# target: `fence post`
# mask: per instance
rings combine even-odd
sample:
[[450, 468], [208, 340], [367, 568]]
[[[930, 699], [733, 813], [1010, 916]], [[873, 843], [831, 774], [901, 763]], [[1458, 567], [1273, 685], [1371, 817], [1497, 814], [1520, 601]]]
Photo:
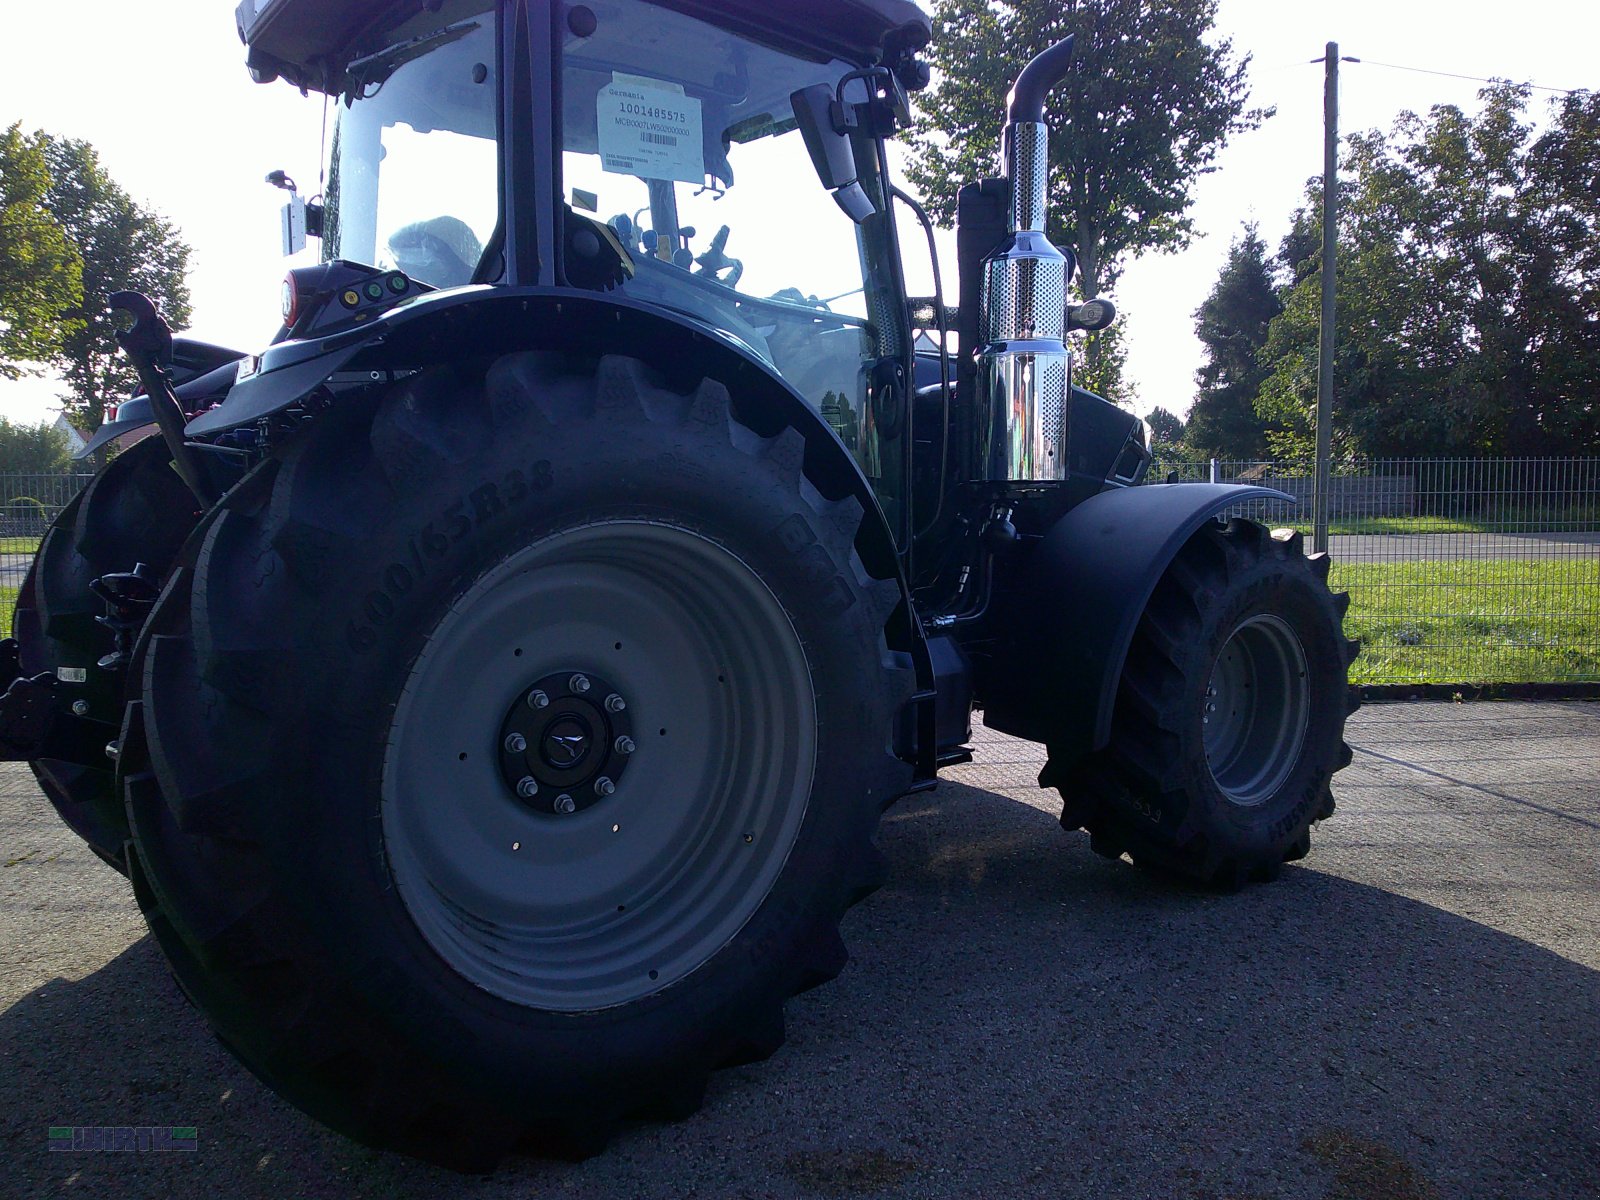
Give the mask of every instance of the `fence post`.
[[1335, 330], [1335, 263], [1338, 220], [1337, 189], [1338, 44], [1330, 41], [1326, 44], [1324, 102], [1325, 143], [1324, 148], [1321, 279], [1321, 305], [1313, 499], [1314, 551], [1325, 552], [1328, 548], [1328, 495], [1330, 471]]
[[1214, 483], [1219, 482], [1218, 460], [1213, 457], [1209, 463], [1209, 482]]

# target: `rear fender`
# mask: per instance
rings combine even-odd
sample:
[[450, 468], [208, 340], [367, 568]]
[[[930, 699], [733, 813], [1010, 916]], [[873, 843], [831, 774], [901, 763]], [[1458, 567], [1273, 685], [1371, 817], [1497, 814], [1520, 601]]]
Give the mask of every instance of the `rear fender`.
[[[915, 620], [893, 535], [872, 488], [853, 457], [819, 413], [750, 350], [701, 322], [614, 294], [497, 286], [465, 288], [431, 293], [386, 312], [367, 327], [323, 339], [279, 343], [264, 352], [255, 371], [246, 373], [222, 404], [189, 423], [189, 436], [212, 436], [290, 407], [317, 389], [334, 374], [382, 378], [443, 363], [482, 364], [506, 353], [545, 351], [594, 356], [622, 352], [646, 362], [663, 375], [668, 385], [686, 392], [706, 377], [728, 387], [738, 419], [765, 437], [793, 427], [805, 438], [805, 476], [829, 499], [857, 498], [864, 516], [855, 544], [865, 567], [874, 577], [896, 579], [903, 601], [890, 626], [892, 649], [912, 655], [920, 692], [933, 694], [933, 672], [925, 640]], [[932, 762], [930, 746], [919, 761]]]
[[982, 701], [986, 726], [1050, 745], [1052, 762], [1064, 766], [1108, 744], [1119, 679], [1137, 624], [1157, 584], [1180, 549], [1205, 522], [1244, 500], [1267, 498], [1294, 501], [1283, 492], [1256, 486], [1186, 483], [1121, 488], [1097, 494], [1062, 517], [1039, 544], [1004, 609], [1005, 641], [994, 661]]

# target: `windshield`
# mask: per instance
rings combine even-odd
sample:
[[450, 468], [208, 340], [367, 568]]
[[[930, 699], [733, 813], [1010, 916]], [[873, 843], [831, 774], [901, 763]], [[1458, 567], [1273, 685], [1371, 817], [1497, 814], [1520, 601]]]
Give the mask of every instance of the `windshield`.
[[324, 259], [340, 258], [397, 270], [439, 288], [470, 283], [498, 219], [495, 20], [491, 6], [479, 2], [454, 4], [406, 23], [391, 33], [392, 46], [352, 65], [353, 88], [340, 107], [331, 156], [323, 246]]
[[[880, 353], [857, 228], [835, 205], [817, 180], [792, 111], [790, 93], [813, 84], [834, 85], [853, 68], [848, 62], [805, 60], [666, 9], [628, 0], [602, 0], [588, 5], [594, 20], [570, 23], [563, 42], [563, 181], [570, 222], [592, 243], [597, 232], [626, 255], [619, 271], [597, 273], [590, 286], [614, 287], [712, 324], [765, 359], [827, 416], [848, 444], [862, 454], [863, 364]], [[569, 277], [583, 286], [582, 265], [568, 248]]]

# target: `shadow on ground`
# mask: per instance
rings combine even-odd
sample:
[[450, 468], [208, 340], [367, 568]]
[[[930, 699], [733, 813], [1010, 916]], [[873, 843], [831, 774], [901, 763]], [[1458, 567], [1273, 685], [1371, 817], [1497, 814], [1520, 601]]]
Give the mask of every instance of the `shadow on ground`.
[[[576, 1165], [516, 1158], [488, 1179], [464, 1178], [343, 1141], [277, 1100], [222, 1051], [173, 986], [148, 936], [84, 979], [50, 981], [0, 1015], [5, 1191], [132, 1196], [1143, 1196], [1211, 1200], [1277, 1197], [1401, 1200], [1441, 1196], [1595, 1197], [1600, 1171], [1600, 974], [1529, 943], [1419, 902], [1317, 870], [1317, 855], [1275, 884], [1228, 898], [1181, 889], [1095, 857], [1041, 809], [954, 783], [891, 810], [881, 834], [893, 881], [846, 920], [855, 961], [838, 982], [790, 1004], [790, 1044], [771, 1062], [720, 1074], [701, 1114], [679, 1124], [628, 1129], [603, 1157]], [[49, 1125], [196, 1125], [197, 1154], [47, 1154]]]

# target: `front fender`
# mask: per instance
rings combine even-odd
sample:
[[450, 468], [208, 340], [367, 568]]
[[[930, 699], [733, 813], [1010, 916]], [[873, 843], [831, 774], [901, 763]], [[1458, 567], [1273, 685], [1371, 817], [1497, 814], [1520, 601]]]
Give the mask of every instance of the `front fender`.
[[1036, 548], [1003, 614], [1007, 632], [984, 697], [986, 726], [1050, 745], [1052, 761], [1064, 765], [1108, 744], [1117, 689], [1136, 626], [1160, 578], [1186, 541], [1209, 519], [1248, 499], [1294, 500], [1283, 492], [1259, 486], [1186, 483], [1138, 486], [1099, 493], [1061, 517]]

